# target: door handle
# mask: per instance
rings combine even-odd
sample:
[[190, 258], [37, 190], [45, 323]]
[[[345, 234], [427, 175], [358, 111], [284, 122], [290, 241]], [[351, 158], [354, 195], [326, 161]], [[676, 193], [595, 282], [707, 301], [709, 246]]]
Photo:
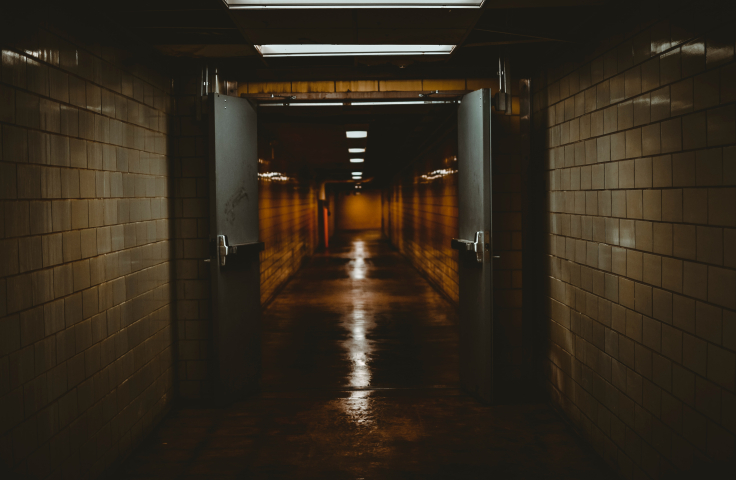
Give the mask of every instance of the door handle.
[[475, 232], [475, 240], [473, 241], [461, 239], [451, 239], [451, 248], [461, 251], [474, 252], [476, 255], [476, 259], [478, 263], [483, 263], [483, 252], [490, 249], [490, 245], [485, 242], [486, 232], [482, 231]]
[[233, 245], [228, 244], [227, 235], [217, 235], [217, 249], [218, 262], [221, 266], [225, 266], [228, 257], [233, 257], [237, 258], [239, 254], [245, 254], [249, 252], [259, 252], [264, 250], [265, 246], [264, 242], [255, 242], [243, 244]]

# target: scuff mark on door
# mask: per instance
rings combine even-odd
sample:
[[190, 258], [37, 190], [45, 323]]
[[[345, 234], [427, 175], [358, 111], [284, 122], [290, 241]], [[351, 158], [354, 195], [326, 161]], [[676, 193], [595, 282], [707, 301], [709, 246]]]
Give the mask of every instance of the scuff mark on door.
[[249, 196], [245, 189], [242, 185], [228, 200], [225, 204], [224, 213], [226, 217], [228, 224], [233, 224], [235, 220], [235, 210], [239, 204], [243, 199], [249, 200]]

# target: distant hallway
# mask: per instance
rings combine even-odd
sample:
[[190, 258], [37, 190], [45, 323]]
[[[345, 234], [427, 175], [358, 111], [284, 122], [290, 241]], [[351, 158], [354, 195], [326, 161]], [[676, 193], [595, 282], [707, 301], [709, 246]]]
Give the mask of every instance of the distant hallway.
[[121, 469], [121, 478], [218, 478], [227, 479], [262, 478], [556, 478], [575, 479], [610, 478], [606, 467], [546, 405], [483, 406], [458, 389], [458, 334], [455, 308], [440, 295], [374, 231], [336, 235], [327, 253], [315, 255], [266, 309], [263, 320], [263, 395], [222, 409], [181, 408], [173, 411]]

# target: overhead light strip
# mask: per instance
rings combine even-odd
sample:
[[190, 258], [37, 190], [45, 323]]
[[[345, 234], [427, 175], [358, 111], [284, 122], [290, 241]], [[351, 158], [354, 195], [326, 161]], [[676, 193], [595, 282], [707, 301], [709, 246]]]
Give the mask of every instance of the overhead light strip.
[[447, 55], [452, 53], [456, 45], [387, 45], [379, 44], [369, 45], [313, 44], [276, 44], [274, 45], [253, 45], [263, 57], [327, 56], [384, 56], [407, 55]]
[[319, 1], [309, 0], [223, 0], [229, 9], [322, 9], [341, 8], [368, 9], [379, 8], [383, 9], [392, 8], [408, 9], [417, 8], [462, 8], [477, 9], [481, 8], [485, 0], [403, 0], [399, 1], [387, 0], [323, 0]]
[[366, 138], [368, 133], [367, 131], [346, 131], [346, 138], [354, 139], [357, 138]]
[[269, 106], [276, 107], [294, 106], [311, 107], [344, 107], [375, 106], [410, 105], [443, 104], [457, 104], [461, 103], [460, 100], [450, 100], [446, 101], [434, 100], [424, 100], [420, 101], [405, 101], [383, 102], [351, 102], [337, 103], [333, 102], [313, 103], [260, 103], [259, 105], [263, 107]]

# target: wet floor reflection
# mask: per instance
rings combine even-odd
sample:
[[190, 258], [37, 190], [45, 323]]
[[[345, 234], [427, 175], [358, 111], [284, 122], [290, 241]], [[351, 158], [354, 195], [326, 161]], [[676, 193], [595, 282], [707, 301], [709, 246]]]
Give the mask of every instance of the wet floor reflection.
[[352, 313], [348, 315], [342, 323], [348, 334], [343, 346], [347, 353], [351, 368], [348, 379], [348, 386], [359, 390], [351, 392], [350, 397], [339, 399], [341, 409], [355, 425], [362, 426], [372, 425], [372, 403], [371, 392], [365, 389], [371, 386], [371, 364], [373, 348], [372, 343], [367, 336], [368, 332], [375, 326], [372, 319], [365, 309], [361, 293], [361, 280], [365, 280], [368, 266], [365, 260], [366, 254], [365, 243], [361, 240], [354, 240], [350, 254], [351, 261], [347, 265], [349, 278], [355, 281], [350, 296], [353, 303]]
[[427, 479], [503, 478], [587, 480], [607, 478], [578, 446], [553, 411], [543, 405], [503, 406], [488, 408], [458, 390], [458, 341], [454, 306], [449, 305], [416, 271], [375, 232], [353, 232], [336, 235], [329, 251], [316, 253], [263, 313], [263, 393], [223, 408], [176, 407], [146, 444], [121, 469], [120, 478], [127, 480], [166, 479], [318, 478]]

